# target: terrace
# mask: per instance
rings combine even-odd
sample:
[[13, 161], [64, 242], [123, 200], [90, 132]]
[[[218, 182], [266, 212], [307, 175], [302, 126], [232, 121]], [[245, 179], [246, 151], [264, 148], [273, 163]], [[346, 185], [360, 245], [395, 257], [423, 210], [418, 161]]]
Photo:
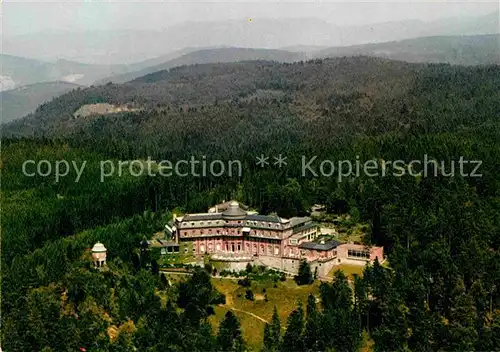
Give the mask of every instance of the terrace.
[[245, 253], [231, 253], [227, 252], [229, 253], [222, 253], [212, 254], [211, 257], [212, 260], [225, 261], [231, 261], [235, 262], [246, 261], [250, 261], [253, 259], [251, 254]]

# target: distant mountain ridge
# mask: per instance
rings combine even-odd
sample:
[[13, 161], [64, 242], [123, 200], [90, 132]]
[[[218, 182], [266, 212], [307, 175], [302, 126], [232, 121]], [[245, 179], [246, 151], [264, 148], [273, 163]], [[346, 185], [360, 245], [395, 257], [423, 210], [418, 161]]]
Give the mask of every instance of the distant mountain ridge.
[[205, 49], [192, 52], [173, 59], [162, 64], [149, 67], [135, 72], [131, 72], [116, 76], [108, 77], [96, 82], [96, 84], [104, 84], [108, 82], [119, 83], [124, 83], [155, 72], [179, 66], [186, 65], [210, 63], [219, 63], [256, 60], [291, 62], [317, 58], [361, 55], [383, 57], [391, 59], [412, 62], [447, 63], [465, 65], [494, 64], [500, 63], [500, 35], [496, 34], [489, 35], [463, 36], [445, 36], [417, 38], [398, 41], [342, 47], [333, 47], [320, 50], [314, 50], [315, 47], [297, 46], [311, 52], [290, 51], [269, 49], [235, 48]]
[[0, 100], [2, 103], [1, 110], [1, 122], [6, 123], [20, 118], [34, 112], [40, 105], [74, 89], [78, 88], [82, 86], [73, 83], [65, 82], [44, 82], [25, 86], [10, 90], [0, 92]]
[[128, 68], [126, 65], [100, 65], [86, 64], [62, 59], [55, 62], [49, 62], [28, 58], [4, 54], [0, 54], [1, 66], [1, 70], [0, 75], [3, 76], [3, 80], [11, 82], [8, 86], [2, 88], [7, 89], [42, 82], [64, 81], [84, 85], [91, 85], [95, 80], [107, 76], [127, 72]]
[[124, 83], [155, 72], [185, 65], [213, 63], [223, 63], [243, 61], [248, 61], [261, 60], [268, 61], [291, 62], [307, 59], [305, 53], [300, 53], [274, 49], [235, 48], [217, 48], [215, 49], [205, 49], [191, 52], [158, 65], [152, 66], [141, 70], [99, 80], [95, 84], [104, 84], [108, 82], [117, 83]]
[[45, 33], [7, 38], [3, 42], [3, 52], [18, 56], [31, 57], [47, 60], [55, 60], [62, 58], [75, 61], [104, 64], [128, 64], [153, 58], [188, 47], [231, 47], [264, 48], [270, 49], [301, 45], [334, 47], [393, 41], [426, 36], [459, 35], [478, 35], [499, 33], [499, 16], [497, 12], [483, 16], [466, 18], [448, 18], [427, 22], [415, 20], [398, 21], [354, 26], [339, 26], [323, 20], [307, 18], [283, 19], [254, 19], [250, 23], [247, 19], [212, 22], [188, 22], [177, 24], [161, 31], [132, 31], [128, 30], [73, 33]]
[[360, 45], [345, 47], [334, 47], [314, 52], [314, 56], [319, 58], [362, 55], [369, 56], [383, 57], [390, 59], [411, 62], [446, 63], [461, 65], [473, 65], [500, 64], [500, 34], [492, 34], [490, 35], [458, 36], [442, 36], [426, 37], [382, 43]]

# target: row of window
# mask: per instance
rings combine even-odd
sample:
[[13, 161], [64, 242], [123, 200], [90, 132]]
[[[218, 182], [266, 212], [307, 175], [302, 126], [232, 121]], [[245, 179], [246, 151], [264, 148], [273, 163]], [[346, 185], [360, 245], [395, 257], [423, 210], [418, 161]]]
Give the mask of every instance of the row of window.
[[[245, 225], [250, 226], [255, 226], [266, 227], [270, 228], [273, 227], [272, 223], [259, 222], [255, 221], [246, 221]], [[218, 225], [229, 224], [229, 221], [219, 220], [215, 220], [217, 221], [209, 221], [205, 224], [209, 226], [214, 225]], [[190, 222], [190, 226], [204, 226], [205, 222], [203, 221], [199, 221], [201, 222]], [[280, 224], [274, 224], [274, 229], [275, 228], [280, 230]], [[241, 225], [245, 222], [241, 221], [236, 222]], [[181, 224], [184, 226], [189, 224], [185, 222], [184, 222]]]
[[[228, 252], [235, 253], [242, 252], [242, 246], [240, 243], [236, 244], [232, 243], [232, 244], [227, 243], [223, 245], [225, 246], [221, 246], [221, 244], [215, 244], [215, 253], [220, 252], [222, 247], [224, 252]], [[259, 253], [261, 254], [265, 253], [269, 255], [273, 255], [273, 245], [268, 245], [266, 246], [261, 244]], [[199, 249], [200, 253], [205, 253], [206, 250], [208, 254], [214, 252], [214, 248], [212, 244], [208, 244], [206, 248], [205, 244], [200, 244]], [[257, 248], [258, 250], [257, 244], [254, 243], [251, 247], [250, 243], [246, 243], [245, 247], [247, 248], [245, 252], [250, 253], [250, 248], [253, 248], [253, 253], [257, 253]], [[279, 246], [274, 246], [274, 255], [280, 255], [280, 250]], [[193, 252], [196, 252], [196, 244], [193, 244]]]
[[[246, 225], [251, 226], [251, 225], [256, 226], [266, 227], [266, 224], [270, 229], [272, 226], [272, 224], [271, 223], [267, 223], [261, 222], [260, 223], [256, 221], [248, 221], [247, 220]], [[274, 226], [277, 230], [278, 229], [280, 228], [280, 224], [274, 224]]]
[[361, 258], [369, 259], [370, 257], [370, 253], [366, 251], [360, 250], [348, 250], [348, 257]]
[[[179, 253], [179, 247], [175, 246], [177, 247], [166, 247], [161, 248], [161, 254], [163, 255], [169, 253]], [[187, 252], [187, 248], [186, 247], [185, 252]]]
[[[216, 235], [242, 235], [242, 231], [240, 230], [225, 230], [227, 231], [216, 230], [215, 233], [211, 230], [205, 230], [201, 229], [199, 230], [188, 230], [182, 231], [181, 236], [186, 236], [207, 235], [211, 236]], [[250, 234], [256, 236], [272, 236], [276, 238], [280, 238], [278, 233], [258, 231], [251, 231]]]
[[[278, 239], [264, 238], [258, 238], [250, 237], [243, 240], [246, 242], [258, 242], [275, 244], [279, 244], [282, 242]], [[233, 238], [235, 239], [219, 236], [217, 237], [213, 237], [208, 240], [210, 241], [215, 242], [228, 241], [232, 241], [230, 240], [237, 241], [242, 241], [242, 239], [237, 238]]]

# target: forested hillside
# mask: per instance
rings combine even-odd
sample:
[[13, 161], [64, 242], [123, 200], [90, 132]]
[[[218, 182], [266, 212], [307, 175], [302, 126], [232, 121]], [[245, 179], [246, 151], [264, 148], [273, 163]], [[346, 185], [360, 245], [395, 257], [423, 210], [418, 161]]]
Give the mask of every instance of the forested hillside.
[[[261, 61], [185, 66], [151, 74], [122, 85], [112, 84], [75, 90], [41, 106], [34, 114], [5, 126], [2, 149], [2, 348], [6, 351], [42, 350], [47, 351], [160, 351], [245, 351], [237, 319], [229, 313], [215, 332], [207, 322], [214, 305], [225, 300], [202, 271], [182, 284], [169, 285], [158, 273], [156, 261], [140, 245], [141, 239], [159, 231], [174, 211], [201, 211], [221, 200], [235, 198], [265, 213], [274, 212], [286, 217], [307, 213], [313, 204], [324, 204], [330, 213], [349, 215], [353, 221], [369, 222], [369, 242], [386, 247], [390, 269], [376, 264], [350, 285], [342, 274], [320, 288], [318, 308], [313, 296], [305, 310], [300, 305], [280, 330], [279, 323], [265, 327], [264, 351], [359, 350], [364, 332], [374, 341], [374, 351], [493, 351], [500, 347], [500, 139], [500, 66], [469, 67], [407, 63], [376, 58], [354, 57], [287, 63]], [[100, 182], [99, 160], [144, 160], [148, 158], [174, 160], [205, 156], [210, 160], [240, 160], [244, 168], [241, 176], [176, 177], [116, 175]], [[445, 163], [436, 176], [346, 176], [340, 181], [338, 171], [328, 176], [301, 174], [301, 158], [317, 156], [318, 160], [403, 161], [422, 160], [425, 155]], [[22, 174], [22, 163], [27, 159], [54, 161], [64, 159], [88, 163], [78, 183], [74, 171], [57, 182], [53, 177], [27, 177]], [[76, 118], [72, 115], [81, 105], [99, 102], [137, 105], [143, 111]], [[92, 270], [87, 249], [99, 239], [109, 250], [109, 272]], [[458, 169], [459, 158], [482, 161], [478, 176], [449, 175], [453, 161]], [[286, 155], [288, 164], [285, 168], [263, 168], [255, 164], [258, 155]]]
[[423, 37], [390, 42], [330, 48], [324, 49], [316, 52], [312, 55], [319, 58], [360, 55], [365, 55], [412, 62], [445, 63], [464, 65], [475, 65], [500, 64], [500, 34], [490, 34], [488, 35], [460, 36], [443, 36]]

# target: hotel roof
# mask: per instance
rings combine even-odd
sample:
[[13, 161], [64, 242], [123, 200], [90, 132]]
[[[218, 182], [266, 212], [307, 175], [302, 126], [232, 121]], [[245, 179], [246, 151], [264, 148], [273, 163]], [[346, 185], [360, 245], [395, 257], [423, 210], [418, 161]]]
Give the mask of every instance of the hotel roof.
[[182, 221], [189, 221], [208, 220], [217, 220], [222, 219], [222, 214], [220, 213], [200, 213], [198, 214], [189, 214], [185, 215], [182, 219]]
[[159, 243], [164, 247], [172, 246], [177, 247], [181, 246], [177, 243], [173, 241], [162, 240], [158, 240]]
[[293, 227], [293, 232], [294, 234], [298, 232], [303, 231], [308, 229], [317, 227], [318, 226], [316, 223], [312, 222], [308, 222], [306, 223], [298, 225], [300, 226]]
[[291, 218], [290, 219], [290, 225], [293, 227], [297, 226], [297, 225], [311, 221], [311, 218], [309, 217], [293, 217]]
[[290, 224], [291, 227], [304, 226], [313, 226], [308, 224], [312, 219], [308, 217], [295, 217], [288, 219], [282, 218], [275, 214], [267, 215], [256, 214], [248, 212], [241, 208], [238, 203], [233, 201], [229, 207], [223, 213], [201, 213], [187, 214], [182, 217], [177, 217], [178, 221], [193, 221], [216, 220], [220, 220], [224, 219], [229, 220], [245, 220], [261, 222]]
[[305, 249], [316, 250], [330, 250], [338, 246], [343, 243], [336, 240], [328, 240], [330, 241], [314, 242], [305, 242], [299, 245], [299, 248]]
[[281, 219], [279, 216], [275, 215], [265, 215], [254, 214], [250, 215], [247, 215], [246, 219], [249, 220], [266, 222], [281, 223]]

